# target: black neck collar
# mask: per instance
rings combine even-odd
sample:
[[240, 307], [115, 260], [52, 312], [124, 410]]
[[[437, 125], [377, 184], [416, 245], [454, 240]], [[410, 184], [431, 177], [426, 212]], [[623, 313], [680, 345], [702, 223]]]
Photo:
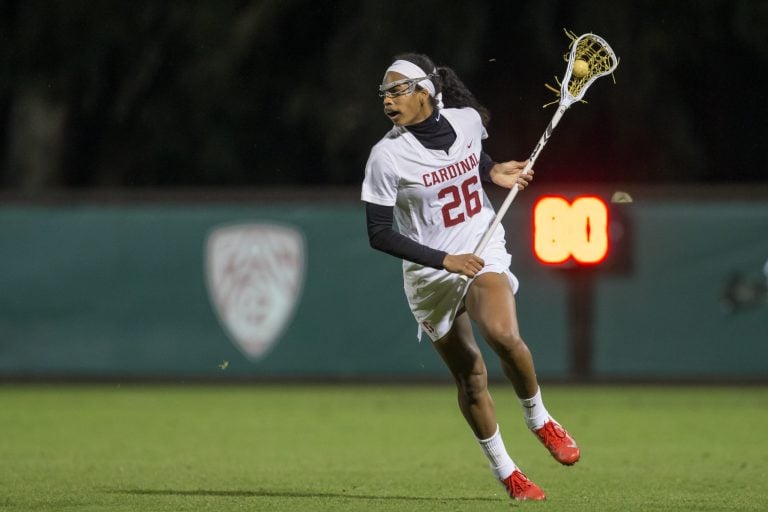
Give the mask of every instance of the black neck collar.
[[422, 145], [428, 149], [434, 149], [443, 150], [447, 152], [456, 140], [456, 134], [453, 128], [446, 118], [440, 114], [439, 109], [433, 109], [432, 113], [428, 118], [421, 122], [413, 125], [407, 126], [406, 129], [411, 132]]

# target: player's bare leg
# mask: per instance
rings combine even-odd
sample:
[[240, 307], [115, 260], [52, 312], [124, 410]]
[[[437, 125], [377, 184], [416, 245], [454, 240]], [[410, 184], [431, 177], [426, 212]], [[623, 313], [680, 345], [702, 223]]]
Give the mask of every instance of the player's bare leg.
[[452, 373], [457, 387], [459, 407], [488, 460], [492, 471], [504, 487], [511, 498], [518, 500], [545, 500], [545, 494], [539, 487], [528, 479], [517, 467], [506, 451], [496, 419], [495, 407], [487, 386], [487, 370], [480, 351], [473, 334], [470, 321], [465, 311], [458, 315], [450, 332], [444, 337], [433, 344], [437, 351]]
[[495, 407], [487, 386], [487, 370], [479, 348], [473, 334], [471, 324], [465, 312], [458, 315], [450, 332], [444, 337], [433, 344], [435, 348], [451, 372], [457, 387], [459, 407], [462, 413], [476, 437], [480, 439], [489, 438], [495, 433], [497, 426]]
[[469, 315], [477, 324], [483, 336], [500, 359], [504, 373], [511, 382], [520, 401], [527, 425], [545, 446], [557, 461], [566, 465], [574, 464], [580, 458], [580, 451], [574, 440], [563, 427], [551, 417], [543, 404], [531, 353], [521, 336], [517, 319], [515, 297], [508, 277], [503, 274], [489, 272], [479, 276], [474, 280], [467, 293], [466, 305]]
[[507, 275], [490, 272], [478, 276], [469, 288], [466, 299], [466, 306], [470, 316], [477, 324], [479, 329], [486, 341], [500, 358], [503, 371], [512, 384], [519, 399], [533, 397], [539, 388], [532, 356], [520, 333], [517, 319], [515, 298]]

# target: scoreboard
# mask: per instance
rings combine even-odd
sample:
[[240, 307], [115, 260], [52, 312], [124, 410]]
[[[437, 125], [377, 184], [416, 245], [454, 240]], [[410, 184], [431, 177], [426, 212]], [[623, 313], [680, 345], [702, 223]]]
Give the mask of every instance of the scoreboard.
[[608, 203], [597, 195], [581, 195], [571, 199], [558, 195], [543, 195], [536, 200], [532, 211], [533, 227], [532, 247], [535, 258], [543, 265], [560, 268], [600, 268], [606, 270], [628, 270], [630, 246], [628, 221], [619, 205]]
[[535, 200], [532, 213], [533, 225], [532, 249], [536, 260], [545, 266], [563, 270], [562, 277], [566, 283], [567, 319], [569, 338], [569, 371], [571, 379], [586, 381], [592, 378], [593, 337], [595, 310], [595, 280], [605, 274], [611, 275], [631, 273], [632, 231], [626, 207], [618, 203], [607, 202], [597, 195], [578, 195], [570, 198], [560, 195], [543, 195]]

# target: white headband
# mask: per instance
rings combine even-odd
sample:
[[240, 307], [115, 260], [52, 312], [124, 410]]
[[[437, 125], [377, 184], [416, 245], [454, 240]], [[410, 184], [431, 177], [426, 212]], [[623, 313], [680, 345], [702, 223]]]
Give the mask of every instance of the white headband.
[[[396, 72], [408, 78], [414, 78], [427, 77], [430, 75], [424, 72], [422, 68], [412, 62], [405, 60], [397, 60], [386, 70], [385, 75], [390, 72]], [[427, 90], [431, 97], [435, 97], [438, 103], [438, 108], [443, 108], [442, 97], [442, 93], [436, 94], [435, 86], [431, 79], [428, 78], [419, 82], [417, 84]]]
[[[387, 70], [385, 74], [391, 72], [396, 72], [408, 78], [419, 78], [429, 76], [425, 71], [417, 65], [409, 61], [403, 60], [396, 60]], [[425, 79], [417, 83], [429, 92], [430, 96], [435, 96], [435, 87], [433, 82], [429, 79]]]

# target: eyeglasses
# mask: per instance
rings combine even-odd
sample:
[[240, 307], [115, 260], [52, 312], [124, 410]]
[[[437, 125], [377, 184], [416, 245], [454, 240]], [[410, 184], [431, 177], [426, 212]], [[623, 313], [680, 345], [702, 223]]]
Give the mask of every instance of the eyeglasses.
[[408, 95], [413, 93], [417, 84], [422, 81], [430, 79], [432, 77], [426, 76], [425, 77], [415, 78], [407, 78], [399, 80], [387, 84], [379, 85], [379, 96], [392, 98], [404, 95]]

